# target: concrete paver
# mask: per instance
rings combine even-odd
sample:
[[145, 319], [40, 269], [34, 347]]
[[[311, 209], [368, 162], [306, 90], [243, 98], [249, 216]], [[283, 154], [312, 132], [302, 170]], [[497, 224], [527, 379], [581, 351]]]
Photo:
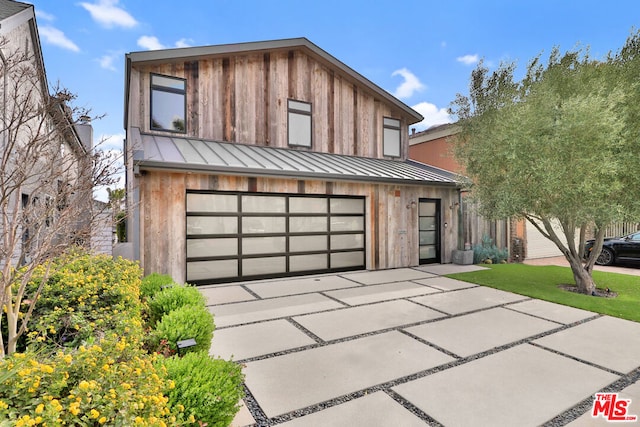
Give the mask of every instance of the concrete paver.
[[396, 282], [387, 284], [375, 285], [361, 286], [354, 288], [325, 292], [326, 295], [339, 300], [350, 305], [359, 305], [400, 298], [404, 298], [438, 292], [440, 290], [406, 281], [404, 282]]
[[284, 427], [327, 427], [384, 426], [424, 427], [424, 422], [395, 401], [383, 392], [377, 392], [333, 407], [278, 425]]
[[207, 297], [217, 325], [210, 353], [245, 362], [246, 404], [231, 425], [350, 426], [421, 425], [434, 420], [447, 425], [538, 425], [558, 416], [559, 424], [574, 420], [572, 427], [610, 424], [601, 417], [593, 420], [587, 407], [595, 392], [620, 390], [620, 396], [632, 400], [628, 414], [640, 415], [640, 387], [636, 381], [640, 365], [640, 323], [630, 322], [439, 276], [443, 274], [485, 268], [476, 266], [433, 265], [391, 270], [344, 273], [200, 287]]
[[340, 276], [364, 285], [370, 285], [403, 281], [421, 279], [435, 276], [432, 274], [409, 268], [400, 268], [398, 269], [393, 269], [343, 274]]
[[240, 408], [229, 427], [244, 427], [249, 426], [255, 424], [255, 420], [246, 406], [245, 402], [241, 400], [240, 404]]
[[527, 297], [486, 287], [474, 287], [472, 288], [443, 293], [431, 294], [424, 296], [410, 299], [413, 301], [431, 307], [449, 314], [459, 314], [475, 310], [501, 305], [507, 303], [528, 299]]
[[219, 286], [215, 287], [200, 287], [199, 290], [204, 296], [207, 302], [207, 305], [213, 305], [255, 300], [256, 298], [240, 286]]
[[540, 300], [529, 300], [509, 305], [509, 309], [514, 310], [553, 321], [564, 324], [569, 324], [583, 320], [595, 316], [596, 314], [592, 312], [562, 305]]
[[227, 359], [241, 360], [310, 345], [317, 344], [314, 340], [284, 319], [265, 322], [216, 330], [210, 351], [211, 355]]
[[220, 327], [273, 319], [290, 316], [327, 310], [342, 307], [343, 305], [319, 294], [306, 294], [302, 295], [262, 300], [258, 300], [210, 307], [210, 309], [214, 315], [216, 327]]
[[600, 318], [534, 341], [538, 344], [604, 367], [623, 373], [627, 373], [640, 366], [640, 323], [605, 316]]
[[471, 283], [465, 282], [458, 280], [445, 277], [436, 276], [431, 278], [416, 280], [414, 282], [441, 290], [448, 291], [464, 289], [473, 287], [477, 287], [478, 285]]
[[398, 393], [439, 422], [446, 426], [537, 426], [590, 395], [594, 391], [614, 382], [618, 376], [530, 345], [524, 344], [494, 354], [393, 388]]
[[466, 357], [526, 338], [547, 331], [557, 328], [561, 325], [502, 308], [496, 308], [483, 311], [404, 329], [408, 332], [455, 354], [462, 357]]
[[443, 317], [443, 314], [425, 307], [403, 300], [397, 300], [350, 308], [295, 317], [292, 319], [322, 339], [326, 341], [358, 335], [433, 319]]
[[272, 417], [315, 404], [446, 363], [454, 359], [438, 351], [398, 332], [395, 331], [312, 349], [305, 351], [247, 363], [246, 370], [246, 384], [268, 417]]
[[428, 265], [424, 265], [419, 267], [415, 267], [415, 269], [427, 272], [436, 275], [446, 275], [450, 274], [467, 272], [480, 271], [488, 268], [477, 265], [468, 265], [446, 264], [430, 264]]
[[253, 284], [248, 284], [245, 286], [258, 295], [263, 298], [267, 298], [306, 293], [323, 291], [346, 288], [350, 288], [358, 285], [358, 284], [335, 275], [327, 276], [316, 276], [283, 280], [278, 281], [260, 282]]

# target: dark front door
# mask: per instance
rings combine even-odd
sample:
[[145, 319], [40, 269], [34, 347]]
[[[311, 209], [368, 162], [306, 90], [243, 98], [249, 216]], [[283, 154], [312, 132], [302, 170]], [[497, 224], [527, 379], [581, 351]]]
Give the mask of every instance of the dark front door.
[[418, 226], [419, 234], [419, 264], [437, 263], [441, 263], [440, 250], [440, 200], [434, 199], [420, 199], [418, 212], [419, 216], [419, 222]]

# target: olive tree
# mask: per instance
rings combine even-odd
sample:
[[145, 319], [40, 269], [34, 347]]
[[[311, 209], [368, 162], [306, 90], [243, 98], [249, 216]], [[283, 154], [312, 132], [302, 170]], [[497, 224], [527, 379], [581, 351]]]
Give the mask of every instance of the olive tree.
[[450, 111], [458, 117], [461, 131], [454, 142], [456, 156], [464, 167], [466, 183], [471, 193], [478, 201], [483, 214], [491, 218], [513, 218], [526, 219], [557, 246], [570, 264], [576, 284], [582, 293], [592, 294], [596, 288], [591, 274], [596, 256], [585, 256], [585, 240], [590, 233], [595, 236], [594, 253], [600, 253], [606, 226], [614, 222], [639, 219], [640, 199], [637, 192], [640, 184], [640, 129], [639, 111], [640, 95], [639, 64], [637, 54], [640, 50], [640, 35], [632, 34], [622, 49], [599, 60], [591, 58], [585, 49], [577, 49], [561, 54], [557, 48], [552, 51], [545, 64], [539, 56], [530, 61], [521, 79], [516, 78], [516, 63], [503, 63], [493, 72], [481, 62], [471, 75], [469, 96], [457, 95]]
[[[1, 104], [0, 133], [0, 308], [0, 340], [0, 357], [15, 352], [18, 338], [25, 333], [31, 314], [48, 276], [53, 273], [51, 260], [72, 246], [89, 244], [92, 223], [99, 213], [92, 194], [95, 186], [111, 184], [114, 168], [114, 159], [106, 155], [82, 136], [89, 117], [87, 109], [72, 107], [75, 96], [65, 89], [53, 88], [55, 96], [50, 96], [43, 65], [32, 50], [15, 46], [15, 40], [0, 38], [0, 100]], [[37, 289], [30, 291], [28, 285], [37, 266], [44, 266], [45, 276]]]

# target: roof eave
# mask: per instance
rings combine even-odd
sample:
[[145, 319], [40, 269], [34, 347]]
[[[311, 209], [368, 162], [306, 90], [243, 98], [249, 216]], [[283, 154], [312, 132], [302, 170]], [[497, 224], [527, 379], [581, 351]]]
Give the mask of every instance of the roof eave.
[[284, 171], [257, 169], [244, 167], [221, 167], [204, 164], [168, 162], [163, 161], [141, 160], [138, 160], [133, 163], [141, 170], [182, 172], [187, 173], [220, 174], [225, 175], [257, 177], [292, 178], [305, 178], [317, 180], [330, 181], [371, 182], [410, 185], [424, 185], [439, 186], [455, 188], [459, 186], [459, 183], [452, 181], [435, 181], [382, 177], [378, 177], [359, 175], [349, 175], [326, 173], [294, 171]]

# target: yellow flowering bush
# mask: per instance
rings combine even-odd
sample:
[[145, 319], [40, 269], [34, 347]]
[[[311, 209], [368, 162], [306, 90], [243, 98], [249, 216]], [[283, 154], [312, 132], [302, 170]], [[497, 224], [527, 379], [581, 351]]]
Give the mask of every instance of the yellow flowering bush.
[[[74, 347], [93, 337], [99, 337], [110, 331], [129, 336], [143, 337], [142, 306], [139, 296], [141, 270], [137, 264], [121, 258], [117, 259], [104, 255], [91, 255], [76, 251], [56, 259], [53, 270], [35, 306], [33, 317], [29, 323], [28, 342], [56, 348], [62, 346]], [[35, 273], [31, 288], [35, 289], [45, 272], [43, 267]]]
[[[18, 352], [0, 360], [0, 426], [70, 425], [93, 426], [201, 426], [203, 420], [211, 420], [210, 425], [220, 425], [235, 414], [242, 391], [241, 367], [231, 362], [209, 362], [207, 352], [214, 327], [212, 315], [205, 307], [203, 300], [193, 295], [185, 300], [194, 303], [175, 310], [168, 302], [160, 304], [167, 312], [154, 330], [144, 323], [144, 314], [148, 312], [147, 303], [140, 298], [141, 268], [133, 262], [74, 251], [55, 260], [29, 323], [28, 339]], [[191, 357], [183, 362], [174, 359], [165, 366], [163, 354], [147, 352], [149, 337], [160, 338], [163, 343], [155, 346], [175, 350], [176, 340], [196, 338], [204, 356], [197, 358]], [[43, 267], [34, 274], [29, 290], [32, 294], [47, 275]], [[195, 393], [187, 393], [189, 376], [200, 379]], [[215, 403], [206, 414], [193, 408], [200, 402]], [[151, 288], [162, 288], [159, 283], [166, 281], [166, 277], [159, 277]], [[179, 382], [180, 392], [172, 392]]]
[[158, 356], [144, 353], [139, 346], [115, 334], [111, 334], [94, 344], [71, 349], [67, 348], [48, 356], [41, 353], [17, 353], [0, 361], [0, 372], [11, 371], [15, 374], [0, 383], [0, 419], [10, 420], [15, 426], [42, 425], [87, 425], [130, 426], [134, 425], [155, 426], [187, 425], [187, 415], [170, 409], [165, 391], [175, 388], [173, 381], [169, 380], [164, 367], [155, 360]]

